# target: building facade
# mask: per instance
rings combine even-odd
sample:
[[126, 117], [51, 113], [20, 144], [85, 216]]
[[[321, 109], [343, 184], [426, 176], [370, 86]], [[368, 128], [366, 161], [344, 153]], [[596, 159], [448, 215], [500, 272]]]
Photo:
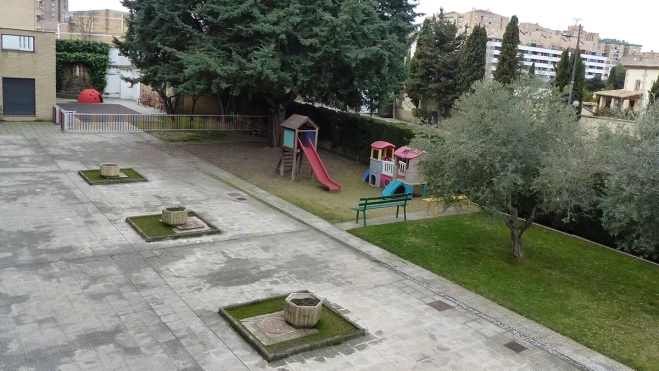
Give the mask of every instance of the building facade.
[[70, 17], [68, 23], [60, 26], [60, 38], [65, 39], [80, 39], [94, 41], [99, 41], [112, 44], [113, 37], [123, 38], [127, 30], [127, 24], [125, 19], [129, 14], [124, 12], [106, 9], [104, 10], [74, 11], [69, 13]]
[[[536, 75], [543, 76], [549, 79], [554, 78], [556, 74], [555, 67], [561, 59], [562, 48], [545, 48], [533, 46], [519, 45], [518, 50], [524, 54], [524, 64], [527, 70], [534, 62]], [[581, 57], [585, 65], [585, 77], [588, 79], [599, 75], [600, 78], [605, 79], [608, 74], [607, 66], [609, 66], [606, 56], [597, 55], [596, 53], [582, 50]], [[486, 78], [492, 79], [493, 75], [501, 48], [502, 40], [490, 38], [487, 44], [486, 59]]]
[[[554, 30], [535, 23], [519, 22], [519, 35], [520, 39], [519, 50], [525, 53], [525, 61], [536, 59], [536, 67], [544, 58], [534, 58], [534, 56], [545, 56], [553, 54], [551, 50], [562, 52], [565, 49], [573, 50], [577, 48], [577, 39], [579, 39], [579, 49], [591, 60], [590, 70], [586, 73], [587, 78], [599, 74], [604, 79], [608, 78], [611, 68], [628, 56], [639, 56], [639, 60], [653, 59], [649, 57], [641, 57], [641, 45], [613, 39], [600, 39], [599, 34], [594, 32], [588, 32], [582, 29], [580, 38], [578, 38], [579, 32], [579, 25], [568, 26], [566, 30]], [[473, 9], [465, 13], [451, 12], [445, 13], [446, 19], [455, 23], [459, 31], [469, 34], [476, 25], [484, 26], [487, 32], [488, 37], [493, 43], [488, 45], [493, 49], [488, 52], [489, 72], [495, 62], [494, 55], [495, 43], [501, 41], [505, 29], [509, 22], [509, 18], [486, 10]], [[602, 56], [605, 60], [603, 70], [599, 69]], [[545, 50], [536, 50], [531, 48], [543, 49]], [[546, 65], [539, 68], [547, 68]]]
[[28, 121], [43, 120], [50, 121], [52, 116], [52, 108], [55, 103], [56, 77], [55, 69], [56, 63], [55, 42], [57, 34], [53, 31], [40, 31], [17, 29], [0, 28], [0, 106], [0, 120], [9, 121]]
[[58, 28], [58, 24], [65, 22], [68, 9], [68, 0], [0, 0], [0, 27], [11, 29], [46, 30], [51, 30], [56, 31]]
[[52, 116], [52, 108], [55, 103], [56, 75], [56, 56], [55, 47], [57, 26], [64, 17], [68, 4], [67, 0], [36, 1], [32, 0], [0, 0], [0, 120], [9, 121], [21, 121], [50, 120]]

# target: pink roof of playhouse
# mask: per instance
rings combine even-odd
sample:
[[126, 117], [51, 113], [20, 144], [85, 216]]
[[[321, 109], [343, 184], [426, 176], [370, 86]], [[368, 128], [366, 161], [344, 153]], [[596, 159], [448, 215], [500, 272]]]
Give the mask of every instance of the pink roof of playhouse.
[[417, 149], [406, 146], [404, 146], [395, 151], [395, 156], [399, 158], [408, 159], [413, 159], [427, 153], [427, 152]]
[[371, 146], [373, 149], [380, 150], [392, 148], [392, 150], [396, 146], [392, 144], [384, 141], [375, 141], [377, 142], [373, 142]]

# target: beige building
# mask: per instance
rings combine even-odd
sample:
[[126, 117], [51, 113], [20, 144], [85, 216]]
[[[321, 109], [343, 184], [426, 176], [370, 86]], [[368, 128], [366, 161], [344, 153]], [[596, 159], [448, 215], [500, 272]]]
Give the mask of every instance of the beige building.
[[455, 23], [460, 32], [464, 31], [469, 34], [475, 25], [485, 26], [488, 36], [495, 37], [499, 36], [502, 37], [506, 27], [509, 22], [509, 17], [507, 17], [493, 13], [489, 10], [474, 9], [466, 13], [450, 12], [444, 14], [446, 19]]
[[65, 21], [65, 16], [68, 10], [68, 0], [0, 0], [0, 27], [4, 28], [13, 29], [42, 30], [51, 30], [56, 31], [58, 28], [58, 24]]
[[70, 13], [69, 24], [62, 25], [60, 31], [60, 38], [65, 39], [81, 39], [93, 41], [99, 41], [111, 44], [114, 37], [120, 38], [124, 37], [127, 30], [127, 24], [125, 20], [127, 13], [119, 11], [104, 9], [106, 10], [75, 11]]
[[606, 108], [616, 110], [628, 110], [638, 112], [647, 105], [649, 98], [648, 92], [656, 81], [659, 79], [659, 58], [654, 60], [631, 62], [624, 65], [626, 70], [625, 81], [623, 89], [599, 92], [595, 93], [599, 98], [599, 109]]
[[[544, 49], [549, 49], [543, 54], [551, 54], [551, 50], [561, 51], [565, 49], [576, 49], [579, 30], [579, 25], [570, 26], [565, 30], [554, 30], [540, 25], [536, 23], [520, 22], [519, 27], [520, 46]], [[589, 32], [582, 29], [578, 47], [582, 53], [590, 56], [603, 57], [607, 58], [603, 71], [594, 71], [593, 74], [601, 74], [604, 79], [608, 77], [610, 69], [627, 56], [641, 55], [641, 45], [632, 44], [627, 42], [613, 39], [600, 39], [599, 33]], [[449, 12], [445, 13], [445, 17], [450, 21], [454, 22], [460, 31], [465, 31], [468, 35], [476, 24], [485, 26], [488, 37], [492, 42], [500, 42], [510, 18], [492, 12], [488, 10], [481, 10], [473, 9], [467, 13]], [[652, 59], [651, 55], [644, 59]]]
[[68, 5], [68, 0], [0, 0], [0, 120], [9, 121], [18, 121], [51, 120], [52, 108], [55, 103], [56, 75], [56, 58], [55, 45], [57, 25], [64, 18]]
[[53, 31], [0, 28], [0, 107], [0, 120], [9, 121], [30, 121], [41, 120], [50, 121], [52, 117], [52, 108], [55, 104], [56, 76], [55, 70], [56, 62], [55, 42], [57, 34]]

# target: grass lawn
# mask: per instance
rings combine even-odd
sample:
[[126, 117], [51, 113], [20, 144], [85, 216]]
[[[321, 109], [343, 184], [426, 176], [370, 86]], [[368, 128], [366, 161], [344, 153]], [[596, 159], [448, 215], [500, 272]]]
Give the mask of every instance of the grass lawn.
[[[178, 234], [174, 231], [174, 227], [169, 226], [162, 222], [161, 223], [162, 216], [160, 213], [155, 215], [144, 216], [134, 217], [129, 218], [149, 237], [169, 236]], [[196, 216], [195, 212], [189, 212], [188, 215], [190, 217]]]
[[596, 245], [535, 226], [526, 231], [523, 236], [526, 259], [519, 261], [509, 255], [509, 231], [502, 223], [491, 227], [477, 214], [471, 214], [353, 229], [351, 233], [471, 290], [576, 341], [638, 370], [659, 370], [659, 267]]
[[[314, 326], [318, 331], [317, 333], [291, 340], [267, 346], [263, 346], [271, 353], [273, 353], [303, 345], [309, 344], [337, 336], [350, 334], [359, 330], [348, 322], [323, 305], [320, 321]], [[270, 300], [226, 310], [228, 314], [240, 323], [241, 320], [261, 315], [283, 311], [286, 296], [281, 296]]]
[[131, 180], [141, 180], [145, 178], [137, 172], [131, 168], [123, 168], [119, 170], [129, 177], [127, 178], [106, 178], [100, 175], [100, 170], [85, 170], [81, 171], [90, 181], [97, 182], [110, 182], [114, 181], [119, 182], [126, 181], [126, 179]]
[[215, 140], [223, 138], [227, 136], [227, 132], [217, 131], [150, 131], [148, 133], [157, 137], [164, 141], [173, 142], [199, 142], [205, 140]]

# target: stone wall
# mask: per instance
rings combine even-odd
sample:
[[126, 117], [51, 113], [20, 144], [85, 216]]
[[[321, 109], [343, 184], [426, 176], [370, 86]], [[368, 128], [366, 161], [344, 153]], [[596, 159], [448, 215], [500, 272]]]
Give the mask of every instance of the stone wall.
[[622, 127], [631, 130], [635, 128], [636, 122], [634, 121], [616, 119], [603, 117], [593, 116], [582, 116], [580, 121], [586, 128], [591, 134], [596, 134], [598, 129], [600, 125], [606, 126], [612, 130], [616, 129], [618, 127]]

